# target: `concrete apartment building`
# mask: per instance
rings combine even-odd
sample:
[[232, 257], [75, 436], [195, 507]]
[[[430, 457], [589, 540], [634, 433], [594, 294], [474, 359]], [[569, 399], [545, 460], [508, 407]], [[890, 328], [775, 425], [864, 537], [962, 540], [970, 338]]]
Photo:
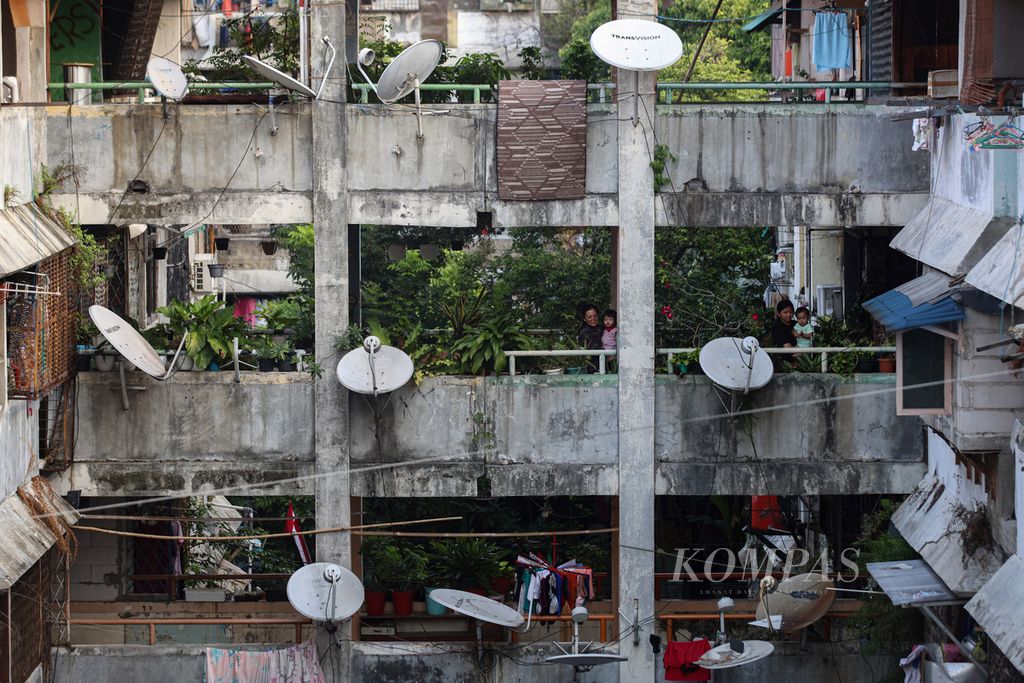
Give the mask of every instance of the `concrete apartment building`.
[[[985, 630], [1009, 667], [989, 672], [989, 680], [1016, 680], [1024, 666], [1014, 615], [1024, 601], [1018, 513], [1024, 512], [1024, 386], [1003, 356], [1014, 352], [1007, 329], [1022, 313], [1024, 255], [1019, 258], [1024, 160], [1012, 150], [969, 149], [962, 132], [982, 122], [1022, 121], [977, 93], [1021, 74], [999, 57], [986, 75], [977, 55], [1005, 54], [998, 26], [1020, 22], [1011, 2], [948, 2], [956, 32], [920, 46], [899, 33], [918, 2], [837, 3], [851, 13], [857, 59], [840, 80], [926, 83], [929, 71], [956, 69], [960, 96], [941, 102], [911, 87], [830, 93], [825, 102], [800, 102], [788, 95], [757, 103], [659, 104], [654, 73], [618, 80], [615, 102], [586, 102], [585, 186], [581, 197], [517, 201], [501, 197], [498, 104], [426, 104], [422, 140], [408, 108], [347, 102], [346, 71], [332, 70], [320, 98], [277, 105], [222, 103], [111, 102], [105, 93], [71, 105], [53, 100], [60, 63], [89, 61], [63, 49], [99, 50], [99, 29], [65, 45], [77, 13], [35, 0], [14, 0], [3, 7], [0, 183], [7, 189], [0, 219], [0, 282], [7, 291], [4, 371], [22, 377], [27, 357], [12, 355], [14, 299], [32, 302], [34, 334], [75, 313], [74, 284], [36, 276], [73, 246], [73, 239], [34, 203], [40, 167], [74, 163], [85, 171], [47, 193], [47, 200], [93, 230], [117, 238], [123, 251], [113, 282], [77, 296], [116, 307], [144, 327], [157, 322], [159, 305], [205, 293], [204, 263], [232, 263], [209, 249], [206, 235], [175, 241], [161, 261], [152, 252], [185, 225], [235, 226], [232, 256], [246, 286], [270, 294], [284, 292], [283, 265], [253, 248], [272, 223], [315, 225], [316, 357], [328, 360], [349, 325], [359, 259], [354, 225], [439, 228], [603, 226], [614, 236], [614, 283], [620, 327], [616, 375], [431, 376], [400, 388], [376, 425], [384, 448], [378, 451], [371, 406], [335, 381], [332, 361], [318, 380], [305, 373], [181, 372], [160, 383], [138, 372], [73, 372], [74, 333], [46, 337], [57, 348], [35, 360], [67, 354], [64, 371], [6, 397], [0, 417], [0, 609], [4, 648], [0, 680], [200, 680], [206, 644], [253, 649], [315, 639], [323, 652], [332, 641], [282, 602], [185, 602], [138, 586], [162, 585], [134, 562], [143, 545], [131, 537], [71, 528], [78, 546], [72, 561], [55, 528], [24, 497], [71, 524], [131, 532], [132, 522], [74, 512], [143, 500], [241, 494], [288, 498], [314, 496], [317, 527], [352, 527], [372, 499], [582, 496], [608, 502], [612, 553], [607, 596], [592, 604], [586, 638], [606, 643], [627, 660], [579, 674], [583, 681], [663, 681], [664, 668], [648, 637], [672, 640], [689, 613], [717, 619], [715, 600], [672, 598], [666, 587], [675, 558], [659, 555], [659, 505], [673, 499], [769, 496], [800, 498], [818, 509], [863, 497], [908, 496], [892, 522]], [[743, 403], [753, 420], [731, 418], [708, 377], [656, 374], [665, 362], [654, 335], [655, 232], [675, 228], [772, 227], [790, 264], [784, 284], [820, 316], [902, 287], [894, 374], [780, 373]], [[378, 638], [392, 624], [359, 615], [344, 626], [324, 667], [328, 680], [573, 680], [572, 669], [542, 664], [566, 624], [542, 624], [510, 655], [482, 668], [471, 638]], [[894, 656], [863, 653], [842, 634], [856, 600], [841, 597], [830, 612], [825, 638], [780, 640], [771, 658], [715, 676], [715, 680], [872, 680], [873, 672], [895, 670]], [[184, 60], [179, 2], [116, 5], [134, 26], [116, 61], [124, 73], [93, 73], [93, 82], [139, 81], [150, 52]], [[550, 8], [435, 7], [426, 1], [408, 6], [373, 2], [362, 13], [387, 13], [400, 37], [459, 37], [475, 21], [531, 22]], [[782, 78], [808, 59], [814, 3], [785, 1], [747, 25], [773, 34], [773, 73]], [[983, 508], [995, 542], [985, 553], [965, 554], [953, 532], [958, 506]], [[308, 24], [310, 46], [327, 37], [339, 48], [351, 32], [342, 3], [313, 4]], [[318, 537], [315, 558], [360, 570], [359, 535], [345, 532]], [[666, 167], [674, 183], [655, 192], [649, 150], [655, 139], [674, 152]], [[655, 4], [619, 0], [618, 15], [656, 17]], [[309, 81], [318, 87], [327, 63], [321, 51], [310, 50]], [[914, 151], [913, 118], [928, 120], [927, 149]], [[921, 317], [921, 290], [940, 316]], [[480, 415], [490, 424], [486, 447], [479, 447]]]

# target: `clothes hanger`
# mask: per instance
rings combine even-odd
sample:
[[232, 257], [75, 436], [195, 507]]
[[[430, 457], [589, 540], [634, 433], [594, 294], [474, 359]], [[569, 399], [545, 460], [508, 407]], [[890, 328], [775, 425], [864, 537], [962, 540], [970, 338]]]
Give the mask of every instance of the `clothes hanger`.
[[972, 148], [977, 149], [1019, 149], [1024, 148], [1024, 132], [1012, 123], [1013, 119], [1009, 118], [1001, 124], [990, 131], [972, 139]]

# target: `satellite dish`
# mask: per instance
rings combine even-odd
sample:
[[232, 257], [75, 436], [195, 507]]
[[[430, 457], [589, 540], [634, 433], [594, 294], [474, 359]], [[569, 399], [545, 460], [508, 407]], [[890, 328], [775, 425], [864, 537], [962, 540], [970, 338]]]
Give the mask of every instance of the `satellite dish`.
[[[834, 581], [817, 573], [806, 573], [780, 581], [774, 591], [766, 594], [759, 602], [756, 612], [756, 620], [767, 622], [769, 615], [773, 621], [771, 627], [789, 633], [805, 628], [825, 616], [834, 602], [836, 595]], [[781, 628], [777, 623], [781, 616]]]
[[92, 320], [106, 340], [126, 359], [144, 372], [161, 381], [169, 376], [165, 369], [163, 361], [148, 342], [130, 324], [108, 309], [99, 305], [92, 305], [89, 309], [89, 314]]
[[498, 625], [507, 628], [516, 628], [523, 624], [524, 618], [514, 609], [497, 601], [469, 592], [451, 589], [436, 589], [430, 592], [430, 599], [456, 612], [480, 621]]
[[332, 623], [346, 620], [358, 611], [364, 600], [364, 589], [359, 579], [349, 570], [336, 564], [320, 562], [307, 565], [294, 572], [288, 581], [286, 591], [289, 602], [297, 612], [315, 621]]
[[307, 86], [299, 81], [270, 65], [256, 58], [249, 55], [242, 55], [242, 59], [254, 70], [265, 78], [275, 83], [285, 89], [314, 99], [317, 97], [317, 93]]
[[381, 75], [376, 86], [377, 95], [381, 101], [390, 104], [418, 89], [419, 85], [429, 77], [439, 62], [443, 52], [443, 45], [438, 40], [424, 40], [414, 44], [395, 57]]
[[363, 348], [351, 350], [339, 361], [336, 371], [339, 381], [348, 389], [357, 393], [375, 395], [393, 391], [407, 383], [413, 374], [414, 368], [411, 358], [401, 350], [394, 347], [382, 345], [378, 337], [370, 336], [364, 340]]
[[635, 71], [656, 71], [670, 66], [679, 60], [682, 55], [682, 43], [677, 33], [667, 26], [656, 22], [634, 19], [625, 19], [608, 22], [598, 27], [592, 34], [590, 40], [591, 48], [598, 58], [615, 67]]
[[764, 386], [771, 380], [774, 369], [770, 358], [754, 337], [738, 338], [724, 337], [713, 340], [702, 347], [699, 356], [700, 367], [714, 383], [726, 390], [747, 393], [752, 389], [758, 389]]
[[774, 647], [770, 642], [753, 640], [743, 640], [743, 652], [736, 652], [732, 650], [732, 644], [728, 642], [718, 646], [708, 651], [696, 662], [700, 667], [711, 670], [725, 669], [748, 664], [768, 656], [774, 651]]
[[564, 664], [582, 668], [591, 668], [595, 666], [625, 661], [629, 658], [621, 655], [606, 653], [581, 653], [579, 654], [567, 654], [548, 657], [544, 661], [553, 664]]
[[414, 91], [417, 111], [417, 138], [422, 139], [422, 117], [419, 86], [427, 79], [436, 67], [443, 54], [443, 46], [440, 41], [430, 39], [415, 43], [394, 58], [381, 75], [377, 84], [373, 83], [363, 68], [373, 63], [375, 56], [373, 50], [366, 48], [360, 51], [357, 65], [360, 71], [382, 102], [391, 104]]
[[147, 63], [146, 76], [157, 92], [166, 99], [178, 101], [185, 97], [188, 91], [188, 82], [179, 65], [164, 57], [154, 56]]
[[249, 55], [243, 55], [242, 58], [251, 68], [264, 77], [285, 89], [315, 99], [319, 98], [335, 61], [336, 51], [329, 39], [325, 36], [322, 40], [327, 49], [331, 50], [331, 57], [318, 91], [314, 91], [309, 87], [278, 69]]

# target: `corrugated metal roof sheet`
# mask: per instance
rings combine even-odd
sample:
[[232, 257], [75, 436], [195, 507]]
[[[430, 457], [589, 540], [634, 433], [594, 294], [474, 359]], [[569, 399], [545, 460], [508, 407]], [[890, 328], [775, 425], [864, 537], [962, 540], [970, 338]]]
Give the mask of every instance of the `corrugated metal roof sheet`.
[[75, 241], [61, 226], [49, 217], [33, 203], [27, 203], [0, 211], [0, 278], [27, 268], [74, 245]]
[[1024, 307], [1024, 235], [1019, 234], [1024, 230], [1024, 225], [1019, 224], [1007, 231], [991, 250], [967, 273], [966, 282], [984, 292], [1015, 306]]
[[888, 331], [892, 332], [945, 323], [965, 319], [964, 309], [951, 297], [957, 290], [951, 287], [953, 279], [942, 273], [933, 271], [914, 279], [892, 290], [867, 301], [863, 305]]
[[[0, 536], [0, 590], [7, 590], [47, 552], [56, 542], [56, 538], [45, 523], [33, 517], [33, 514], [15, 492], [0, 502], [0, 528], [3, 532]], [[52, 499], [53, 505], [68, 524], [75, 524], [79, 518], [79, 513], [56, 494]]]
[[867, 570], [891, 600], [895, 606], [916, 605], [925, 605], [929, 603], [953, 601], [957, 598], [935, 573], [925, 561], [916, 559], [908, 560], [870, 563], [866, 563]]
[[969, 271], [999, 240], [1007, 231], [1012, 223], [1012, 218], [992, 218], [989, 214], [957, 204], [947, 199], [933, 196], [925, 206], [893, 239], [889, 246], [950, 275], [962, 275]]
[[1024, 671], [1024, 629], [1020, 627], [1021, 610], [1024, 605], [1024, 559], [1014, 554], [966, 605], [966, 610], [977, 621], [1000, 650], [1018, 670]]
[[979, 550], [969, 556], [964, 555], [960, 546], [960, 524], [957, 520], [955, 510], [960, 499], [955, 485], [947, 487], [937, 476], [928, 475], [892, 516], [892, 522], [896, 528], [950, 589], [961, 596], [967, 597], [977, 592], [994, 575], [1004, 558], [1001, 552], [994, 550]]

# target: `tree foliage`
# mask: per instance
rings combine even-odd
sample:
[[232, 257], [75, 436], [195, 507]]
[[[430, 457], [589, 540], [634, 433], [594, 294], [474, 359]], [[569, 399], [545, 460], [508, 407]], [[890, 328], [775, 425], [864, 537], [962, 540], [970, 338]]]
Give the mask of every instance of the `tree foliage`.
[[[724, 0], [718, 14], [718, 19], [736, 19], [732, 21], [722, 21], [714, 23], [695, 70], [695, 75], [701, 72], [701, 62], [717, 62], [734, 66], [738, 73], [746, 74], [745, 80], [771, 80], [771, 41], [770, 32], [763, 30], [748, 33], [742, 29], [743, 19], [755, 16], [767, 10], [770, 4], [769, 0]], [[689, 23], [670, 20], [675, 19], [711, 19], [718, 0], [680, 0], [662, 10], [663, 15], [670, 18], [666, 23], [674, 28], [680, 36], [684, 45], [684, 53], [692, 55], [706, 26], [704, 23]], [[712, 41], [721, 47], [709, 51], [709, 45]], [[689, 64], [686, 54], [680, 63]], [[707, 81], [711, 78], [695, 78], [691, 80]], [[662, 75], [661, 80], [666, 81], [670, 80]]]

